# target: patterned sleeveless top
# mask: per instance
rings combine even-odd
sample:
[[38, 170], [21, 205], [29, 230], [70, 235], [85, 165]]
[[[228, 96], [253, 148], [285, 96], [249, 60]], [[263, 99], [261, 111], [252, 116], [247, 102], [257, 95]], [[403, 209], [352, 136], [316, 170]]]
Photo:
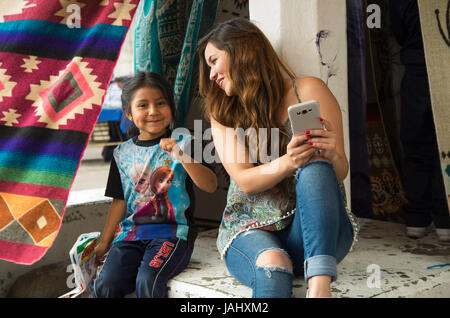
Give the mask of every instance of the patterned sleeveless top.
[[[269, 231], [278, 231], [288, 226], [292, 221], [292, 217], [295, 212], [296, 206], [296, 200], [295, 191], [291, 192], [291, 196], [283, 198], [276, 187], [260, 193], [252, 194], [247, 194], [241, 190], [235, 182], [230, 177], [230, 184], [227, 196], [227, 200], [219, 230], [217, 241], [217, 247], [222, 259], [225, 255], [228, 248], [234, 239], [242, 232], [257, 228]], [[357, 234], [359, 231], [359, 225], [356, 218], [347, 207], [347, 203], [344, 186], [340, 182], [340, 188], [348, 216], [353, 228], [353, 241], [351, 249], [357, 241]], [[283, 124], [289, 136], [292, 137], [292, 132], [289, 119]], [[293, 80], [293, 84], [296, 96], [299, 103], [301, 102], [296, 87], [295, 80]]]

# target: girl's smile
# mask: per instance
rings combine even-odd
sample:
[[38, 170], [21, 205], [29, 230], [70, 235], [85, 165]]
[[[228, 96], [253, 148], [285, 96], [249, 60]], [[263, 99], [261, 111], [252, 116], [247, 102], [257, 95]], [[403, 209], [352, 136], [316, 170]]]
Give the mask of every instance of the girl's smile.
[[131, 101], [131, 114], [127, 116], [140, 130], [139, 140], [149, 140], [157, 138], [163, 135], [165, 132], [172, 119], [171, 109], [167, 101], [159, 88], [144, 86], [146, 87], [139, 88], [134, 95]]

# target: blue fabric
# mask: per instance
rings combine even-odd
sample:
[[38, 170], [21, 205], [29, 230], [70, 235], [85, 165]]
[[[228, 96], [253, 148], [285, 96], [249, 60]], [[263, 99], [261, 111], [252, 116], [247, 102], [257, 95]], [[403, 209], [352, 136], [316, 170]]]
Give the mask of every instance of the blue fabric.
[[[153, 71], [163, 76], [173, 85], [175, 101], [178, 117], [177, 127], [186, 125], [186, 120], [188, 112], [191, 92], [191, 81], [197, 78], [193, 78], [197, 42], [202, 27], [208, 29], [212, 24], [211, 16], [215, 16], [215, 10], [217, 6], [217, 0], [211, 0], [205, 6], [209, 12], [203, 13], [204, 0], [179, 0], [175, 1], [159, 0], [141, 0], [136, 12], [136, 20], [134, 56], [134, 73]], [[189, 16], [187, 13], [190, 7]]]
[[194, 62], [199, 30], [202, 16], [203, 0], [194, 0], [192, 4], [189, 20], [181, 54], [181, 56], [178, 69], [174, 87], [175, 99], [175, 103], [177, 107], [178, 119], [178, 125], [182, 127], [186, 126], [186, 121], [189, 105], [190, 95], [189, 97], [192, 70]]
[[135, 14], [136, 18], [134, 49], [134, 73], [152, 71], [162, 75], [162, 61], [161, 52], [159, 44], [158, 29], [157, 25], [156, 12], [157, 0], [141, 0]]
[[363, 2], [359, 0], [347, 0], [347, 46], [348, 68], [348, 105], [350, 149], [351, 167], [350, 166], [351, 190], [351, 204], [352, 210], [357, 217], [373, 218], [374, 214], [371, 200], [367, 198], [372, 198], [369, 162], [367, 144], [367, 120], [366, 103], [367, 97], [366, 80], [366, 67], [365, 36], [366, 28], [364, 16]]
[[297, 198], [296, 211], [291, 225], [280, 231], [272, 232], [256, 229], [241, 233], [233, 241], [225, 257], [226, 265], [230, 272], [237, 280], [253, 289], [253, 297], [290, 297], [292, 290], [292, 274], [285, 268], [270, 268], [268, 271], [255, 265], [257, 258], [263, 251], [273, 249], [281, 250], [289, 255], [295, 275], [304, 274], [306, 282], [310, 277], [317, 275], [330, 275], [334, 282], [337, 278], [336, 265], [346, 256], [353, 242], [353, 229], [345, 208], [339, 185], [334, 172], [332, 164], [327, 161], [312, 161], [299, 170], [296, 175], [297, 180], [296, 191]]
[[106, 108], [102, 109], [97, 120], [97, 122], [117, 121], [119, 121], [121, 120], [123, 111], [120, 109], [111, 109]]

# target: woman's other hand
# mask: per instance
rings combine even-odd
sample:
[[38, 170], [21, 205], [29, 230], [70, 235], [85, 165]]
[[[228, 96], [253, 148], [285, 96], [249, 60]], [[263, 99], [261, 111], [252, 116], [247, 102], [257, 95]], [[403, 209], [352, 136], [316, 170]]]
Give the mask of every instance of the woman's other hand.
[[334, 130], [330, 121], [321, 118], [319, 119], [323, 125], [324, 129], [322, 130], [313, 130], [306, 132], [312, 136], [309, 140], [311, 146], [319, 150], [320, 152], [320, 156], [332, 162], [334, 161], [337, 155], [336, 148], [337, 135]]

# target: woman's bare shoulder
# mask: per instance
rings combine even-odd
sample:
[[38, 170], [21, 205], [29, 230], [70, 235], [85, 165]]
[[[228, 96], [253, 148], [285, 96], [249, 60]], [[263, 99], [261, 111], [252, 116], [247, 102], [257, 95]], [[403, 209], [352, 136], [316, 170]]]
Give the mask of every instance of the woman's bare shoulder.
[[[316, 77], [310, 76], [302, 77], [295, 78], [295, 85], [299, 96], [301, 101], [306, 101], [320, 98], [322, 94], [321, 92], [325, 87], [327, 90], [326, 84], [320, 79]], [[285, 108], [298, 102], [293, 86], [292, 79], [288, 78], [284, 80], [286, 89], [284, 98], [284, 102]]]
[[319, 78], [311, 76], [304, 77], [300, 77], [295, 80], [298, 92], [302, 101], [306, 101], [314, 99], [319, 99], [325, 95], [329, 95], [330, 91], [324, 81]]
[[306, 77], [302, 77], [296, 78], [296, 85], [299, 90], [308, 90], [326, 87], [326, 84], [319, 78], [312, 76], [304, 76]]

